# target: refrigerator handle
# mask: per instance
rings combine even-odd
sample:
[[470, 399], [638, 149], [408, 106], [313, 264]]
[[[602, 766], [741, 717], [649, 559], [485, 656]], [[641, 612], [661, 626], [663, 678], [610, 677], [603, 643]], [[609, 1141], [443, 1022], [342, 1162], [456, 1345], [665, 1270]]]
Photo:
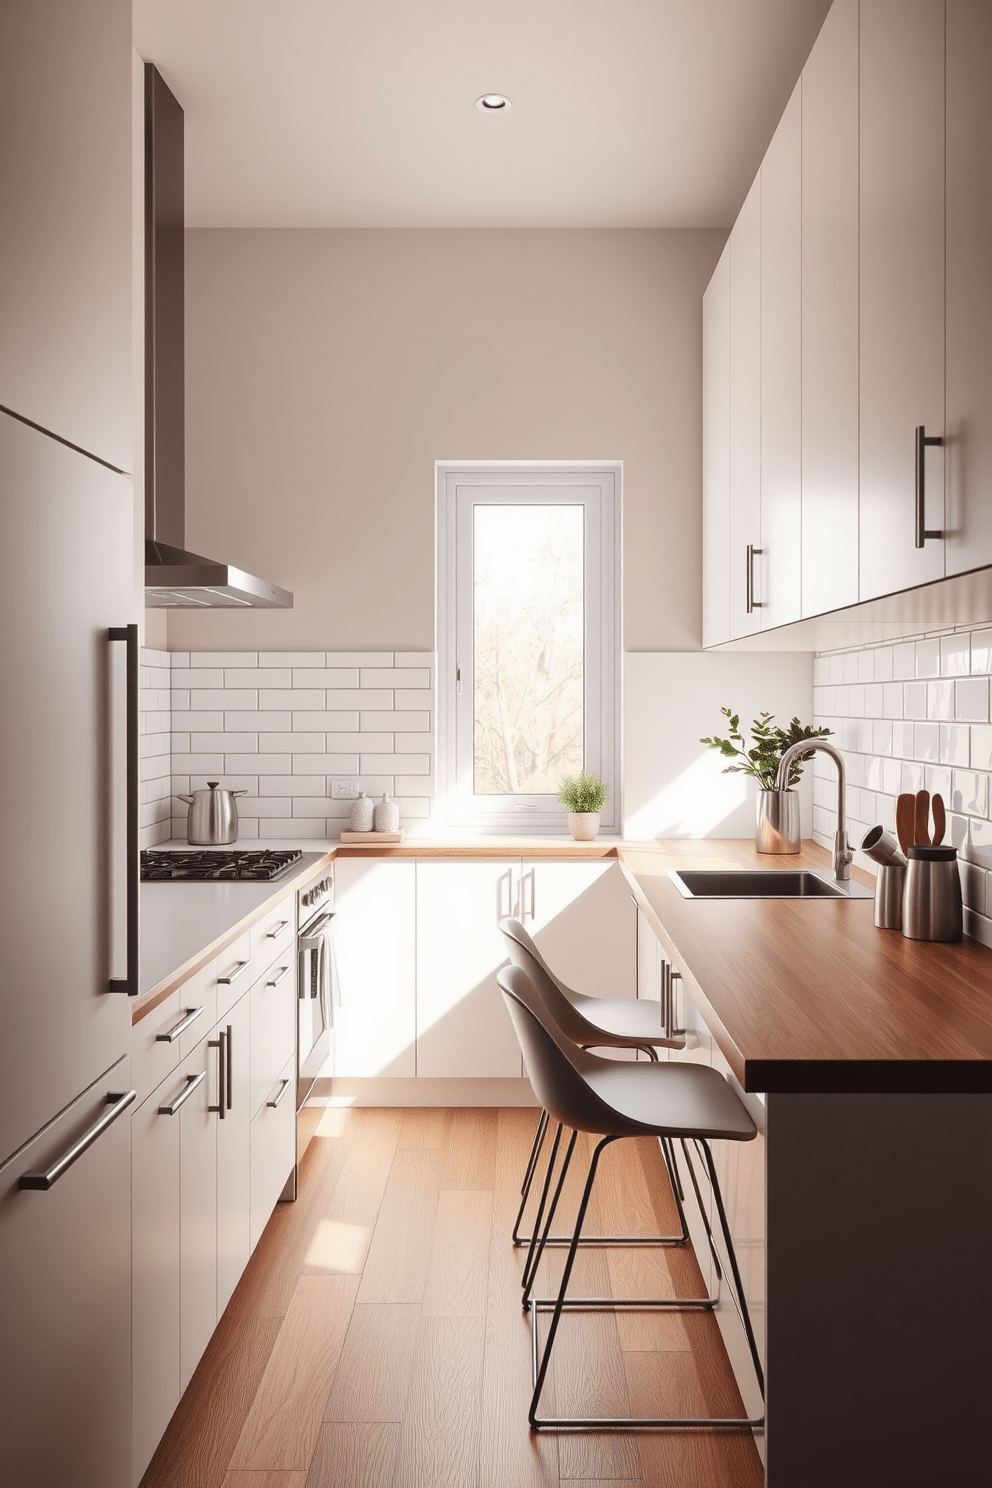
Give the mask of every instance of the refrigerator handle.
[[139, 867], [139, 666], [138, 625], [130, 624], [123, 627], [110, 627], [108, 634], [110, 643], [126, 642], [126, 943], [126, 960], [125, 977], [110, 977], [107, 991], [132, 996], [138, 995]]

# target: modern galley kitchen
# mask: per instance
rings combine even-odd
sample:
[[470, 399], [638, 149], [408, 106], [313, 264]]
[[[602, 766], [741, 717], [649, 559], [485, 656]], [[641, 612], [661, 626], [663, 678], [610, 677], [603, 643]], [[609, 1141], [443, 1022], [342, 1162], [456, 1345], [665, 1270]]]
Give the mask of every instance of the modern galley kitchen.
[[992, 1477], [992, 809], [992, 9], [987, 0], [542, 0], [542, 4], [316, 0], [5, 0], [0, 16], [0, 806], [4, 848], [0, 1065], [0, 1485], [9, 1488], [518, 1488], [987, 1485]]

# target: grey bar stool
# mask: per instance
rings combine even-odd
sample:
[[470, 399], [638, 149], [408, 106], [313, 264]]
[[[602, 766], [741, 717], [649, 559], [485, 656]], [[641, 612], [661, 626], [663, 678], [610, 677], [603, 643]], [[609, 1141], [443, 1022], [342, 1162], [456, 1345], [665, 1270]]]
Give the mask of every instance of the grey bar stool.
[[[661, 1033], [658, 1005], [650, 1000], [597, 998], [571, 990], [553, 973], [529, 933], [517, 919], [507, 918], [499, 922], [511, 962], [520, 967], [541, 990], [566, 1036], [581, 1047], [643, 1050], [652, 1062], [657, 1062], [657, 1048], [684, 1048], [684, 1038], [669, 1037]], [[669, 1178], [681, 1226], [679, 1235], [625, 1236], [625, 1243], [645, 1245], [683, 1245], [689, 1237], [682, 1208], [683, 1199], [671, 1146], [664, 1138], [659, 1143]], [[521, 1189], [521, 1202], [512, 1233], [514, 1246], [530, 1245], [533, 1237], [521, 1235], [520, 1228], [548, 1129], [548, 1112], [542, 1110]], [[562, 1131], [559, 1124], [552, 1146], [552, 1155], [539, 1208], [542, 1214]], [[583, 1245], [609, 1245], [618, 1242], [616, 1236], [584, 1236]], [[549, 1236], [546, 1243], [557, 1247], [569, 1244], [570, 1236]]]
[[[754, 1139], [757, 1129], [729, 1084], [716, 1070], [696, 1064], [636, 1064], [607, 1060], [577, 1046], [560, 1027], [542, 992], [521, 967], [509, 966], [497, 973], [534, 1091], [549, 1115], [572, 1132], [559, 1180], [543, 1224], [530, 1279], [534, 1280], [579, 1130], [600, 1136], [592, 1155], [557, 1297], [530, 1299], [530, 1284], [525, 1288], [524, 1307], [533, 1306], [532, 1349], [532, 1398], [528, 1416], [532, 1429], [597, 1430], [683, 1428], [758, 1428], [764, 1418], [730, 1417], [539, 1417], [538, 1407], [563, 1312], [664, 1309], [680, 1311], [713, 1309], [719, 1297], [628, 1299], [566, 1296], [601, 1153], [608, 1145], [631, 1135], [681, 1141], [691, 1171], [687, 1143], [693, 1143], [703, 1153], [730, 1264], [737, 1301], [762, 1399], [764, 1379], [709, 1141], [714, 1138], [741, 1141]], [[553, 1314], [542, 1355], [538, 1344], [538, 1317], [545, 1312]]]

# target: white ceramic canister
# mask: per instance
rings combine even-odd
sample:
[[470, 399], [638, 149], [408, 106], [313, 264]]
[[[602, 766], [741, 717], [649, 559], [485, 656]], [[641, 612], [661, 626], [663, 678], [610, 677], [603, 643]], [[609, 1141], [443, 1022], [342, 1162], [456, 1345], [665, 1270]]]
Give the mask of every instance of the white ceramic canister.
[[353, 802], [350, 815], [350, 830], [358, 832], [371, 832], [374, 828], [374, 814], [375, 808], [372, 800], [363, 790]]
[[390, 797], [388, 793], [384, 793], [380, 802], [374, 806], [374, 830], [378, 832], [396, 832], [399, 828], [399, 806]]

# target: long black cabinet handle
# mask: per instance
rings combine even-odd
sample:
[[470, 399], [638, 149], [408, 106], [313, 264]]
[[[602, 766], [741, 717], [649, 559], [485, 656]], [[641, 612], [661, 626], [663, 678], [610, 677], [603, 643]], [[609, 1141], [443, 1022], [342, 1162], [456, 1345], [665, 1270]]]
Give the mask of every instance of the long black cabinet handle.
[[208, 1104], [207, 1110], [218, 1114], [220, 1120], [225, 1119], [228, 1104], [225, 1086], [227, 1070], [227, 1064], [225, 1054], [226, 1033], [220, 1030], [218, 1039], [211, 1039], [207, 1041], [207, 1048], [216, 1048], [218, 1052], [218, 1104]]
[[127, 929], [126, 974], [124, 978], [109, 978], [108, 992], [138, 996], [139, 946], [139, 655], [137, 624], [122, 627], [110, 627], [108, 637], [110, 642], [124, 642], [126, 646], [126, 910]]
[[942, 436], [926, 436], [925, 426], [921, 425], [915, 429], [915, 547], [922, 550], [927, 539], [942, 539], [944, 535], [943, 530], [931, 530], [925, 528], [925, 452], [927, 447], [943, 446], [944, 441]]
[[746, 613], [750, 614], [758, 608], [763, 608], [763, 604], [755, 599], [754, 570], [754, 559], [756, 555], [762, 555], [763, 548], [748, 544], [746, 551]]
[[136, 1100], [136, 1091], [133, 1089], [125, 1093], [108, 1093], [105, 1100], [109, 1108], [79, 1140], [44, 1172], [27, 1172], [21, 1175], [18, 1186], [22, 1189], [47, 1191], [118, 1118]]

